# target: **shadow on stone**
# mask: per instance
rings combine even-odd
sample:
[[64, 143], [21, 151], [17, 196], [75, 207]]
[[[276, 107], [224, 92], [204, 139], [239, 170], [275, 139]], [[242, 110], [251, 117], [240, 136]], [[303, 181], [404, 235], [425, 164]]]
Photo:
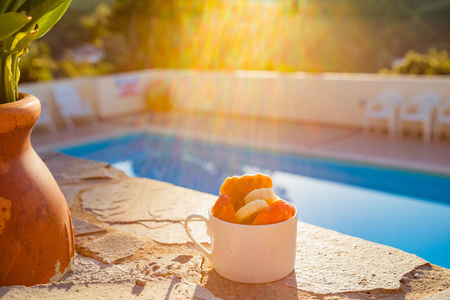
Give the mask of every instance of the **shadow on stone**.
[[171, 295], [176, 285], [181, 282], [181, 281], [182, 280], [175, 276], [174, 275], [171, 279], [170, 286], [169, 284], [168, 290], [165, 297], [166, 300], [172, 299]]
[[144, 288], [144, 286], [137, 284], [135, 284], [131, 292], [133, 295], [138, 296], [143, 292]]
[[180, 262], [178, 263], [184, 264], [190, 261], [193, 257], [194, 256], [188, 255], [180, 255], [178, 256], [172, 260], [178, 262]]
[[[262, 284], [248, 284], [236, 282], [226, 279], [218, 274], [213, 268], [203, 274], [206, 281], [202, 282], [206, 288], [210, 291], [217, 297], [225, 299], [244, 299], [242, 298], [251, 299], [299, 299], [299, 291], [293, 287], [289, 287], [279, 284], [279, 281]], [[287, 277], [291, 277], [293, 281], [292, 284], [296, 287], [296, 277], [294, 271]]]

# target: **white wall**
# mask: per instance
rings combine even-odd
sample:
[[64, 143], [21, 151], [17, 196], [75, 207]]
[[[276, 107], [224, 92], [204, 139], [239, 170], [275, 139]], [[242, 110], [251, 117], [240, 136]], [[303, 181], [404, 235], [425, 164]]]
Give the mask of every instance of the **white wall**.
[[[361, 126], [363, 118], [363, 102], [384, 89], [397, 89], [407, 97], [419, 92], [427, 90], [434, 91], [444, 99], [450, 98], [450, 76], [408, 76], [365, 74], [317, 74], [239, 71], [235, 72], [218, 72], [187, 70], [156, 70], [70, 79], [78, 89], [81, 95], [92, 102], [100, 118], [106, 118], [143, 111], [146, 106], [146, 89], [155, 83], [160, 87], [164, 84], [170, 96], [174, 109], [199, 112], [226, 113], [252, 117], [262, 117], [350, 126]], [[19, 88], [36, 95], [41, 101], [53, 107], [54, 117], [58, 119], [51, 90], [53, 86], [70, 80], [56, 81], [45, 83], [22, 84]]]
[[166, 79], [172, 90], [172, 99], [178, 108], [189, 110], [208, 112], [223, 112], [254, 117], [271, 117], [298, 121], [321, 122], [342, 125], [361, 126], [364, 115], [363, 108], [364, 101], [372, 97], [382, 90], [389, 89], [398, 89], [406, 98], [421, 91], [430, 90], [435, 92], [445, 99], [450, 98], [450, 77], [430, 77], [390, 76], [358, 74], [320, 74], [320, 75], [296, 73], [258, 72], [225, 72], [221, 73], [181, 71], [172, 74]]

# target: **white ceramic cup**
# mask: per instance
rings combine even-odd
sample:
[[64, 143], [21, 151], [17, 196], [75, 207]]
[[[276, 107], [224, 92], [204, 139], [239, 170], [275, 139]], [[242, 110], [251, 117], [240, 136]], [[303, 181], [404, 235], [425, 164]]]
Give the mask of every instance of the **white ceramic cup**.
[[[223, 221], [215, 217], [211, 213], [211, 209], [208, 210], [209, 220], [201, 214], [192, 214], [187, 217], [185, 223], [185, 230], [195, 245], [211, 262], [215, 270], [222, 276], [233, 281], [245, 283], [265, 283], [278, 280], [290, 274], [294, 268], [296, 252], [297, 224], [297, 210], [294, 206], [295, 210], [295, 215], [289, 220], [279, 223], [267, 225], [244, 225], [231, 223]], [[207, 249], [196, 241], [189, 227], [189, 222], [196, 219], [206, 222], [207, 232], [211, 240], [211, 250]]]

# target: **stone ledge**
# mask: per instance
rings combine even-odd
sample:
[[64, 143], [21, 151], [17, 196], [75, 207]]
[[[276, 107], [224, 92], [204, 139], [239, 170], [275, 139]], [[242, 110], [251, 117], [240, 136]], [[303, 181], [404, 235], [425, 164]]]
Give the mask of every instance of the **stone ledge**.
[[[37, 297], [45, 299], [61, 298], [76, 299], [111, 297], [137, 298], [204, 299], [239, 299], [243, 297], [254, 299], [419, 299], [429, 296], [431, 300], [447, 297], [450, 286], [450, 270], [431, 265], [423, 259], [396, 249], [352, 237], [298, 221], [297, 255], [295, 269], [289, 276], [276, 282], [257, 285], [242, 284], [226, 280], [216, 273], [209, 262], [195, 249], [184, 231], [184, 218], [191, 213], [199, 212], [206, 215], [207, 209], [214, 203], [216, 196], [178, 187], [167, 183], [141, 178], [131, 178], [105, 164], [81, 160], [59, 154], [47, 156], [48, 165], [57, 178], [59, 183], [69, 201], [72, 214], [76, 216], [80, 234], [76, 236], [77, 251], [90, 257], [77, 255], [74, 268], [59, 283], [29, 287], [0, 287], [0, 299], [11, 299]], [[205, 243], [209, 242], [203, 223], [199, 222], [191, 229]], [[76, 166], [75, 170], [66, 166]]]
[[423, 300], [435, 300], [450, 299], [450, 289], [448, 289], [437, 293], [430, 296], [425, 297]]

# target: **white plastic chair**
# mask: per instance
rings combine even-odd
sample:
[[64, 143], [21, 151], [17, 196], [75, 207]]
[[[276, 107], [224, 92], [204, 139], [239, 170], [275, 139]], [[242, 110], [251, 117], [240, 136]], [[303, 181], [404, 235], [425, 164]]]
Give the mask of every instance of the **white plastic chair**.
[[450, 125], [450, 99], [447, 99], [447, 100], [439, 105], [437, 109], [436, 117], [434, 127], [434, 139], [438, 142], [441, 136], [441, 130], [443, 125]]
[[73, 85], [69, 84], [59, 84], [54, 87], [53, 92], [55, 99], [55, 101], [64, 120], [67, 127], [71, 130], [74, 128], [73, 118], [85, 117], [89, 117], [91, 121], [94, 125], [97, 124], [98, 120], [94, 110], [88, 101], [80, 98], [78, 93], [76, 89]]
[[431, 135], [433, 118], [433, 114], [436, 107], [440, 101], [440, 97], [434, 92], [426, 91], [415, 95], [405, 101], [400, 107], [398, 127], [400, 138], [402, 134], [402, 130], [403, 122], [407, 121], [410, 122], [417, 122], [422, 123], [422, 130], [423, 138], [425, 143], [429, 143], [431, 139]]
[[398, 107], [404, 96], [400, 92], [393, 90], [387, 90], [380, 93], [373, 98], [369, 99], [365, 104], [365, 111], [364, 130], [368, 135], [370, 128], [370, 122], [372, 119], [379, 120], [387, 120], [388, 126], [389, 137], [394, 139], [396, 132], [396, 124]]

